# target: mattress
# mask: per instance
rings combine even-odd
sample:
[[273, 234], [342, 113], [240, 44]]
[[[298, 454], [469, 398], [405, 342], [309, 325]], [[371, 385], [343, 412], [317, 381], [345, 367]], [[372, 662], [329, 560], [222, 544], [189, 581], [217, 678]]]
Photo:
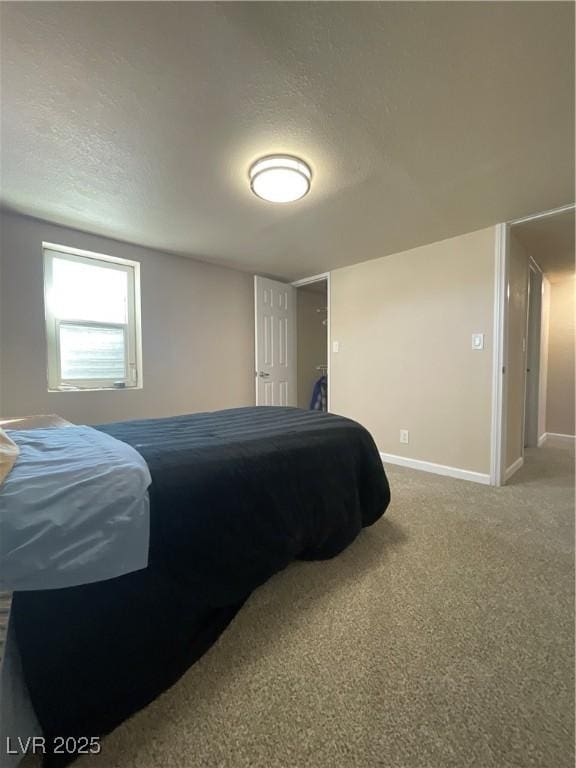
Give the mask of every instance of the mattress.
[[[379, 454], [369, 433], [359, 424], [336, 415], [289, 408], [266, 407], [237, 409], [165, 419], [123, 422], [98, 427], [135, 448], [146, 459], [152, 479], [150, 490], [150, 547], [148, 568], [108, 581], [63, 589], [15, 594], [12, 609], [25, 680], [48, 745], [55, 736], [93, 736], [107, 733], [170, 686], [211, 646], [255, 588], [295, 559], [323, 559], [335, 556], [353, 541], [363, 527], [374, 523], [389, 505], [390, 491]], [[70, 755], [46, 755], [45, 766], [60, 765], [70, 761]]]

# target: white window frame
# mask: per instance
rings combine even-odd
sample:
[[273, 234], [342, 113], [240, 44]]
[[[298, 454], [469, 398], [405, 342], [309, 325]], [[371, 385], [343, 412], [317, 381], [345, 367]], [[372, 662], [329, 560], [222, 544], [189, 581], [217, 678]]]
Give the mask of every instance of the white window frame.
[[[140, 297], [140, 263], [138, 262], [51, 243], [43, 242], [44, 278], [44, 296], [46, 327], [48, 391], [80, 391], [134, 389], [142, 388], [141, 302]], [[69, 319], [63, 320], [54, 315], [51, 298], [53, 258], [59, 258], [83, 264], [95, 263], [106, 268], [115, 269], [126, 273], [128, 284], [128, 317], [127, 324]], [[100, 328], [123, 328], [126, 344], [126, 369], [124, 378], [113, 382], [109, 379], [64, 379], [61, 374], [61, 361], [59, 343], [60, 337], [59, 328], [68, 325], [90, 326]]]

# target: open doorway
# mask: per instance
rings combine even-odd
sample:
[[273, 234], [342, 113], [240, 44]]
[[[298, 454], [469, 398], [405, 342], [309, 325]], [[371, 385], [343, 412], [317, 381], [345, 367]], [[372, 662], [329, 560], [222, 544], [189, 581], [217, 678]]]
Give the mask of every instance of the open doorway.
[[500, 226], [500, 251], [505, 256], [501, 262], [499, 298], [500, 303], [502, 358], [495, 370], [502, 372], [501, 427], [495, 429], [496, 440], [493, 482], [498, 485], [509, 480], [524, 463], [525, 451], [552, 442], [573, 446], [575, 439], [574, 389], [575, 277], [575, 221], [574, 204]]
[[329, 321], [329, 299], [328, 276], [321, 276], [307, 281], [299, 281], [294, 284], [296, 291], [297, 332], [297, 404], [299, 408], [328, 411]]
[[330, 328], [330, 273], [325, 273], [291, 283], [285, 283], [258, 275], [254, 276], [255, 316], [255, 395], [256, 405], [269, 406], [296, 406], [301, 408], [326, 411], [330, 408], [329, 380], [330, 352], [329, 348]]

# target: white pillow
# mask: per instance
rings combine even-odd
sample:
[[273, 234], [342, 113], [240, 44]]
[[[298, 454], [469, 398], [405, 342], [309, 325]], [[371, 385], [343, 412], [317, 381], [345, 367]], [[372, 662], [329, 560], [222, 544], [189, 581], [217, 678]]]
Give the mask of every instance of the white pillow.
[[0, 486], [8, 475], [16, 461], [19, 455], [19, 448], [0, 427]]

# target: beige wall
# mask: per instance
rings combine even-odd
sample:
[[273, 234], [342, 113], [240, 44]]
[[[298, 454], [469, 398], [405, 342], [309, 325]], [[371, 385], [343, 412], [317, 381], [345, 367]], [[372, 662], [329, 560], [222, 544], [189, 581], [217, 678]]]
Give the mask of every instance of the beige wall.
[[[153, 417], [254, 404], [254, 349], [253, 278], [249, 275], [58, 227], [30, 218], [3, 212], [1, 220], [0, 368], [1, 412], [4, 416], [46, 412], [57, 413], [77, 423], [94, 423], [127, 419]], [[141, 265], [143, 360], [143, 390], [51, 393], [47, 392], [42, 260], [42, 240], [139, 261]]]
[[546, 432], [568, 435], [575, 435], [575, 287], [575, 277], [571, 275], [551, 283], [550, 290], [548, 353], [548, 376], [546, 418]]
[[507, 323], [506, 356], [506, 461], [505, 467], [509, 469], [523, 454], [524, 401], [526, 357], [527, 302], [529, 259], [528, 253], [513, 232], [510, 232]]
[[310, 405], [314, 384], [322, 374], [316, 367], [327, 362], [327, 326], [322, 323], [328, 317], [326, 312], [318, 313], [317, 308], [327, 308], [327, 293], [299, 287], [297, 291], [297, 363], [298, 381], [297, 385], [298, 397], [298, 407], [307, 409]]
[[[331, 319], [332, 341], [339, 341], [340, 351], [332, 354], [331, 410], [357, 419], [371, 431], [379, 448], [383, 452], [487, 474], [490, 469], [490, 446], [495, 233], [493, 227], [335, 271], [331, 283]], [[472, 333], [485, 333], [484, 351], [471, 350]], [[399, 429], [409, 429], [411, 441], [406, 445], [399, 442]]]

